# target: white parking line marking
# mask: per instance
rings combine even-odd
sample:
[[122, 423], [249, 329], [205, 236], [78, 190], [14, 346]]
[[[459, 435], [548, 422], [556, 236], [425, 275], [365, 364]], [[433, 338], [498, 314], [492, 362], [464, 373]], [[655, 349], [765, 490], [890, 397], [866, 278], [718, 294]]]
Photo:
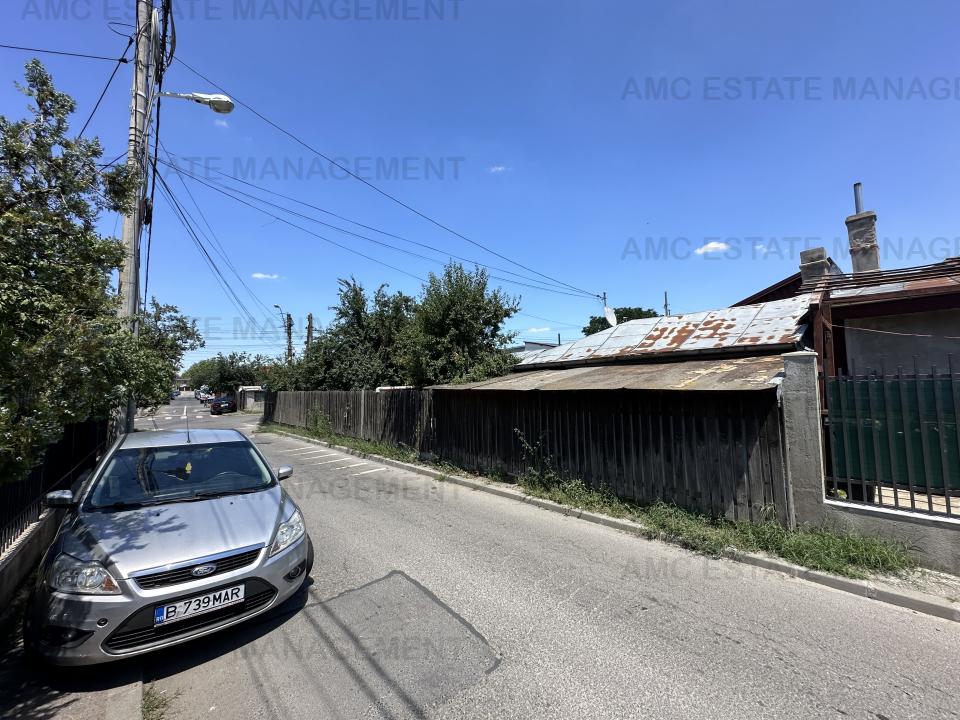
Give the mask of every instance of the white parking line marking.
[[302, 455], [298, 456], [299, 458], [306, 459], [312, 459], [310, 460], [317, 459], [327, 457], [334, 457], [334, 454], [330, 453], [320, 454], [311, 453], [307, 453]]
[[302, 448], [284, 449], [279, 451], [288, 454], [296, 454], [302, 451], [308, 450], [312, 448], [306, 447], [300, 447]]
[[381, 471], [385, 470], [386, 468], [381, 467], [375, 468], [370, 470], [362, 471], [358, 473], [352, 474], [353, 477], [360, 476]]
[[184, 419], [187, 415], [187, 407], [186, 404], [183, 408], [182, 417], [184, 417]]
[[329, 450], [326, 448], [319, 448], [313, 447], [313, 448], [294, 451], [298, 454], [306, 455], [317, 452], [326, 452]]
[[333, 463], [348, 461], [351, 459], [349, 458], [339, 458], [341, 459], [330, 460], [318, 463], [311, 463], [311, 465], [323, 465]]
[[366, 463], [360, 462], [362, 463], [356, 463], [351, 465], [343, 466], [344, 467], [339, 469], [347, 469], [362, 466], [368, 464]]
[[173, 419], [172, 416], [165, 416], [164, 415], [163, 420], [171, 420]]

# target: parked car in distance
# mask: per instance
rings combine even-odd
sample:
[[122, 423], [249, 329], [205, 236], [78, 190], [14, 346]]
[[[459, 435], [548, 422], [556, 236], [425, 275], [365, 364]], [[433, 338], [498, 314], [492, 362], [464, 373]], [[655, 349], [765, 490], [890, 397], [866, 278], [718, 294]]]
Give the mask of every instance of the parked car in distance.
[[214, 415], [226, 412], [235, 412], [237, 408], [235, 400], [229, 398], [224, 397], [211, 400], [209, 404], [210, 406], [210, 414]]
[[66, 509], [66, 515], [41, 564], [24, 623], [24, 644], [28, 652], [57, 665], [89, 665], [141, 654], [223, 629], [260, 614], [285, 601], [301, 588], [313, 565], [313, 549], [300, 509], [278, 482], [293, 474], [289, 466], [273, 472], [257, 448], [237, 430], [142, 431], [125, 435], [112, 448], [76, 492], [58, 491], [47, 494], [46, 505]]

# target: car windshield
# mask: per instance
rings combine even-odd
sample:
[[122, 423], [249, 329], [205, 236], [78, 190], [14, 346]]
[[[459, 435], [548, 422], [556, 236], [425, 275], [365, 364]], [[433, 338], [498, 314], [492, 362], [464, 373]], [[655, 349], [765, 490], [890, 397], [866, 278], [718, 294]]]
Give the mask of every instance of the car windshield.
[[272, 486], [274, 481], [252, 446], [243, 440], [238, 442], [121, 449], [113, 455], [92, 490], [87, 505], [87, 509], [122, 509], [130, 507], [197, 500], [220, 496], [259, 491]]

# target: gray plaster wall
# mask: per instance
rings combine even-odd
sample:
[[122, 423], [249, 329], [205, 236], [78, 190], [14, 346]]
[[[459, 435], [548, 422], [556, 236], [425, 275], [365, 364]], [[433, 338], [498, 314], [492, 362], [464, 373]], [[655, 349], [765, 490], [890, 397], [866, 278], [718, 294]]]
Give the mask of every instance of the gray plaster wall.
[[[940, 369], [946, 369], [948, 365], [948, 355], [953, 353], [956, 367], [960, 370], [960, 340], [947, 337], [960, 338], [960, 309], [944, 310], [847, 320], [844, 326], [849, 329], [845, 332], [849, 371], [855, 367], [858, 374], [864, 373], [869, 369], [884, 369], [888, 373], [895, 373], [900, 365], [905, 372], [913, 372], [915, 355], [921, 372], [927, 373], [934, 364]], [[935, 337], [916, 337], [928, 334]], [[884, 333], [906, 333], [898, 335]], [[879, 330], [885, 332], [869, 332]]]

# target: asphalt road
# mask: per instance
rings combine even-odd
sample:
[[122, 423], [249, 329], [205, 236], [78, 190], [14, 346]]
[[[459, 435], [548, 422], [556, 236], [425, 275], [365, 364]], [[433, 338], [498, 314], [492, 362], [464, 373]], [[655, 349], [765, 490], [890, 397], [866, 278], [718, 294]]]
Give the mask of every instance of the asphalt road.
[[273, 465], [292, 464], [296, 473], [284, 484], [302, 507], [317, 551], [311, 586], [288, 603], [243, 626], [141, 660], [145, 679], [170, 702], [166, 718], [805, 718], [934, 719], [960, 716], [957, 680], [960, 663], [960, 625], [724, 560], [714, 560], [599, 526], [271, 434], [256, 433], [253, 415], [198, 416], [193, 398], [176, 401], [139, 427], [181, 427], [185, 410], [192, 425], [235, 426], [250, 434]]

